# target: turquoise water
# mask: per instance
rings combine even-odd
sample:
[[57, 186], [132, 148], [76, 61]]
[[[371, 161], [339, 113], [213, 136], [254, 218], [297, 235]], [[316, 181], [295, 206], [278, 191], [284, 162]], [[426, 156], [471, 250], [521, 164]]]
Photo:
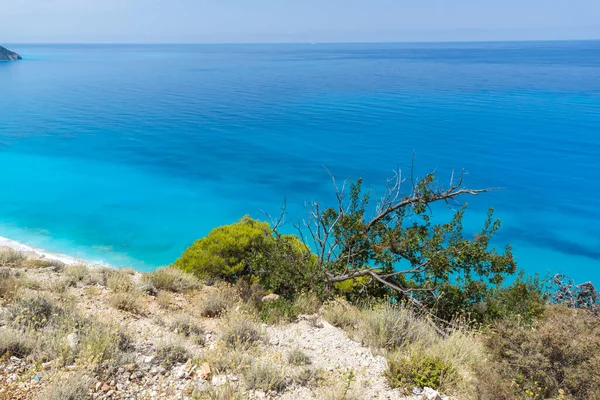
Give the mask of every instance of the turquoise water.
[[485, 208], [493, 205], [504, 222], [497, 243], [512, 243], [520, 266], [531, 272], [565, 272], [580, 280], [600, 280], [600, 160], [600, 42], [574, 42], [427, 44], [110, 46], [106, 45], [10, 45], [26, 59], [22, 62], [0, 64], [0, 235], [51, 251], [146, 270], [172, 262], [194, 240], [218, 225], [234, 221], [246, 213], [261, 218], [261, 209], [276, 214], [284, 197], [288, 199], [290, 221], [305, 217], [304, 200], [331, 201], [331, 186], [324, 165], [338, 177], [362, 177], [376, 190], [395, 167], [408, 168], [414, 150], [419, 173], [435, 168], [445, 180], [454, 168], [468, 171], [467, 184], [472, 187], [503, 187], [500, 191], [469, 200], [468, 229], [482, 222]]

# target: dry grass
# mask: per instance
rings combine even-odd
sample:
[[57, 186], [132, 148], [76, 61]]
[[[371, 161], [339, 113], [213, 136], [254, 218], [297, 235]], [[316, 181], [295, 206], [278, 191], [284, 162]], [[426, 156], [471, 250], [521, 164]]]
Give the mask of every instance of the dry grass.
[[172, 294], [162, 291], [157, 294], [156, 299], [157, 302], [159, 306], [160, 307], [164, 309], [171, 309], [172, 307], [172, 302], [173, 298]]
[[185, 363], [191, 356], [189, 350], [180, 342], [165, 342], [159, 344], [156, 351], [157, 356], [157, 360], [166, 368], [172, 367], [177, 364]]
[[46, 389], [35, 398], [38, 400], [80, 400], [89, 398], [88, 394], [91, 383], [91, 381], [89, 377], [81, 373], [76, 373], [66, 376], [68, 377], [57, 377], [50, 385], [45, 388]]
[[200, 314], [204, 317], [211, 317], [209, 318], [217, 317], [224, 313], [227, 310], [233, 307], [239, 300], [237, 292], [231, 286], [223, 285], [215, 288], [212, 292], [205, 295], [202, 300], [200, 306]]
[[311, 360], [309, 356], [300, 349], [298, 348], [294, 348], [289, 352], [288, 357], [288, 361], [291, 365], [298, 366], [302, 366], [311, 364]]
[[64, 272], [69, 279], [72, 285], [76, 285], [78, 283], [84, 283], [89, 280], [90, 272], [86, 265], [72, 265], [65, 268]]
[[15, 276], [11, 270], [3, 268], [4, 269], [0, 269], [0, 299], [3, 299], [8, 302], [12, 302], [16, 298], [18, 291], [22, 284]]
[[246, 348], [255, 344], [263, 340], [263, 334], [257, 323], [254, 320], [255, 317], [246, 313], [236, 312], [227, 315], [223, 329], [221, 340], [229, 346], [235, 348]]
[[215, 347], [208, 349], [202, 354], [201, 361], [209, 364], [211, 368], [216, 374], [220, 374], [228, 372], [232, 372], [237, 373], [245, 370], [254, 362], [258, 355], [253, 353], [255, 349], [239, 348], [232, 348], [227, 346], [223, 343], [218, 343]]
[[28, 333], [20, 332], [16, 330], [8, 328], [2, 328], [0, 331], [0, 358], [6, 356], [15, 356], [20, 358], [24, 358], [33, 352], [37, 345], [35, 336]]
[[24, 254], [18, 251], [11, 249], [5, 249], [0, 251], [0, 266], [12, 268], [16, 268], [23, 267], [26, 261], [26, 258]]
[[158, 268], [155, 272], [143, 274], [142, 281], [153, 286], [157, 289], [180, 293], [198, 289], [201, 287], [200, 281], [193, 275], [172, 267], [164, 267], [162, 268]]
[[294, 307], [299, 314], [309, 315], [318, 313], [320, 309], [323, 304], [319, 299], [314, 293], [309, 293], [305, 294], [302, 294], [295, 299], [294, 303]]
[[131, 275], [128, 271], [124, 270], [109, 270], [106, 276], [106, 286], [112, 291], [118, 293], [125, 293], [133, 291], [137, 289], [135, 284]]
[[186, 337], [193, 339], [196, 343], [201, 345], [205, 343], [205, 333], [203, 328], [188, 315], [180, 314], [175, 317], [171, 325], [172, 329], [177, 333]]
[[144, 314], [144, 310], [141, 295], [138, 291], [134, 290], [129, 292], [119, 292], [110, 294], [109, 303], [110, 305], [117, 309], [135, 314]]
[[261, 361], [251, 366], [245, 371], [244, 376], [247, 389], [251, 390], [259, 389], [267, 392], [271, 391], [280, 392], [284, 390], [288, 384], [285, 374], [282, 368], [265, 361]]
[[216, 387], [212, 386], [208, 389], [201, 392], [196, 396], [200, 400], [241, 400], [246, 398], [243, 394], [238, 391], [234, 386], [229, 383]]
[[361, 311], [358, 316], [358, 335], [364, 344], [372, 348], [379, 349], [392, 350], [400, 347], [405, 344], [417, 341], [433, 341], [437, 335], [433, 328], [409, 309], [402, 307], [385, 304], [381, 304]]
[[359, 315], [359, 311], [356, 307], [352, 306], [342, 299], [336, 299], [336, 300], [326, 303], [323, 307], [322, 311], [324, 319], [334, 326], [345, 329], [351, 328], [357, 326]]

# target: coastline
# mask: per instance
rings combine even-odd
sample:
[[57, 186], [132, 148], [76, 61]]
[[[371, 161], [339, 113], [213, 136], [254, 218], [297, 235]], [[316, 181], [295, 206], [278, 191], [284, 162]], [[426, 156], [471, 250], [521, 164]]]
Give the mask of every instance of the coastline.
[[0, 236], [0, 249], [11, 249], [23, 253], [33, 259], [41, 259], [46, 260], [59, 261], [67, 265], [78, 265], [83, 264], [89, 266], [95, 266], [100, 265], [109, 266], [102, 263], [92, 262], [74, 257], [65, 254], [50, 252], [42, 249], [36, 248], [8, 238]]

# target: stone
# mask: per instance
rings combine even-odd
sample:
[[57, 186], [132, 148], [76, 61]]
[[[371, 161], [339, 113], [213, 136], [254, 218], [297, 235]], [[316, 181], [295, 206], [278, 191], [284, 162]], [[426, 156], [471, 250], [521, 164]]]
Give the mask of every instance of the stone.
[[98, 391], [99, 391], [102, 386], [102, 382], [97, 382], [95, 386], [95, 390]]
[[267, 295], [262, 298], [262, 302], [272, 302], [278, 300], [280, 296], [276, 294], [271, 294]]
[[9, 50], [1, 46], [0, 47], [0, 61], [12, 61], [21, 60], [22, 58], [21, 56], [16, 53]]
[[104, 383], [101, 388], [101, 389], [103, 392], [107, 392], [111, 389], [109, 385], [105, 383]]
[[214, 386], [221, 386], [227, 383], [227, 376], [225, 375], [217, 375], [212, 377], [211, 384]]
[[151, 284], [147, 284], [140, 286], [140, 290], [151, 296], [157, 296], [158, 292], [155, 286]]
[[435, 390], [429, 387], [424, 387], [422, 393], [424, 397], [424, 399], [429, 400], [442, 400], [442, 399], [439, 393]]
[[211, 369], [209, 364], [207, 363], [203, 363], [200, 367], [200, 377], [204, 380], [208, 380], [209, 376], [211, 375]]
[[67, 335], [65, 339], [71, 351], [76, 351], [79, 344], [79, 335], [75, 333], [69, 333], [71, 334]]

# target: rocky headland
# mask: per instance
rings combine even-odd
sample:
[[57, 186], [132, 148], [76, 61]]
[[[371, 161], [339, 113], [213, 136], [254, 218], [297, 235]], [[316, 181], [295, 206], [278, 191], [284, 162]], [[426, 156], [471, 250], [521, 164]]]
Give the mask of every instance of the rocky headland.
[[22, 58], [20, 55], [1, 46], [0, 47], [0, 61], [12, 61], [21, 60]]

